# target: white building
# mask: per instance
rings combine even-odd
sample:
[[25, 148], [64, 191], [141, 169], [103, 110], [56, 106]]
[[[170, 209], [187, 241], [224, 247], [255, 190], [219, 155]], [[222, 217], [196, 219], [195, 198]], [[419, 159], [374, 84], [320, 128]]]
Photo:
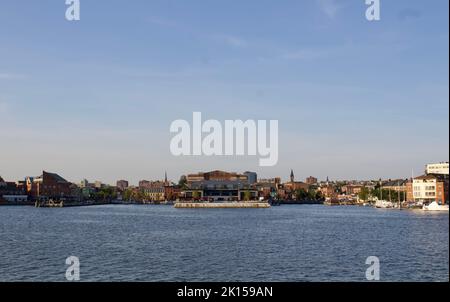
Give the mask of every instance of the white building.
[[442, 162], [440, 163], [427, 164], [426, 167], [426, 173], [428, 174], [432, 174], [449, 175], [449, 163], [447, 162]]
[[409, 184], [410, 189], [407, 188], [407, 194], [413, 194], [408, 196], [408, 200], [428, 202], [432, 202], [435, 201], [439, 203], [444, 203], [448, 201], [448, 182], [446, 182], [442, 176], [424, 175], [413, 179], [412, 184], [408, 182], [407, 187]]

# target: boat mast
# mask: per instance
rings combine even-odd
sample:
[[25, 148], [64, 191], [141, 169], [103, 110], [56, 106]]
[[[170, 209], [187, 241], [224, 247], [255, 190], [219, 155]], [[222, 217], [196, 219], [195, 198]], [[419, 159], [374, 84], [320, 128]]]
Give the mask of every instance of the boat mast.
[[412, 173], [411, 177], [412, 176], [411, 180], [412, 192], [413, 193], [412, 202], [415, 203], [414, 190], [414, 170], [412, 167]]
[[382, 181], [380, 177], [380, 200], [381, 202], [383, 200], [382, 195], [383, 197], [382, 192]]

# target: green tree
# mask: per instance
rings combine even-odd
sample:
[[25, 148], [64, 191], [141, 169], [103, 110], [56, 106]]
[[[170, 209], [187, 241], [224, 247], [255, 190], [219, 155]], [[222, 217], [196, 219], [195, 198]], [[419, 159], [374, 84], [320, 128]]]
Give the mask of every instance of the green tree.
[[244, 201], [250, 201], [251, 197], [251, 192], [247, 190], [245, 191], [244, 192]]
[[295, 196], [297, 200], [302, 200], [306, 199], [309, 195], [307, 191], [305, 189], [301, 188], [302, 189], [297, 189], [295, 192]]
[[193, 191], [193, 199], [195, 200], [199, 200], [201, 196], [201, 192], [197, 191]]
[[138, 201], [141, 201], [148, 200], [148, 196], [147, 195], [144, 191], [145, 190], [138, 190], [136, 193], [136, 198], [134, 198]]
[[310, 200], [316, 200], [316, 190], [312, 189], [314, 188], [309, 188], [307, 193], [308, 193], [307, 199], [308, 198]]
[[179, 180], [178, 184], [181, 189], [186, 189], [187, 187], [187, 177], [184, 175], [182, 175]]
[[[393, 190], [381, 189], [381, 187], [380, 187], [373, 189], [370, 193], [370, 195], [374, 198], [379, 198], [377, 199], [383, 198], [381, 199], [390, 201], [388, 200], [394, 201], [392, 202], [398, 201], [398, 192], [397, 192]], [[405, 193], [403, 192], [401, 192], [400, 197], [400, 199], [404, 200], [405, 198]]]
[[130, 201], [131, 201], [131, 200], [133, 193], [131, 189], [126, 189], [123, 194], [123, 200]]
[[358, 195], [360, 200], [367, 201], [369, 197], [370, 193], [369, 189], [367, 187], [363, 187], [359, 193]]
[[323, 196], [321, 192], [317, 190], [316, 193], [315, 200], [319, 200], [323, 199]]
[[114, 188], [110, 187], [105, 187], [100, 189], [93, 195], [96, 197], [94, 197], [97, 201], [101, 201], [105, 202], [106, 201], [110, 201], [116, 198], [117, 198], [117, 194]]

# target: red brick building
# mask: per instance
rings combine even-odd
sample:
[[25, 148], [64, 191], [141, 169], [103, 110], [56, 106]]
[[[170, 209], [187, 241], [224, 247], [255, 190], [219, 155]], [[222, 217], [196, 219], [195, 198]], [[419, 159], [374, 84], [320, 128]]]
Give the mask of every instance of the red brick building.
[[129, 187], [129, 182], [125, 180], [120, 180], [116, 182], [116, 186], [119, 191], [123, 191]]
[[172, 201], [174, 201], [180, 198], [181, 194], [181, 188], [177, 186], [169, 185], [171, 186], [164, 186], [164, 192], [165, 200]]
[[23, 188], [20, 184], [20, 182], [7, 182], [3, 180], [4, 179], [0, 177], [0, 202], [4, 202], [7, 200], [13, 199], [18, 199], [22, 200], [27, 198], [26, 197], [25, 192]]
[[318, 179], [316, 177], [310, 176], [307, 178], [306, 179], [306, 184], [311, 185], [313, 185], [317, 183], [318, 181]]
[[406, 184], [407, 200], [412, 201], [419, 202], [417, 201], [430, 202], [435, 201], [439, 203], [449, 203], [449, 196], [448, 191], [449, 181], [448, 176], [430, 174], [417, 177], [410, 181]]
[[294, 173], [292, 169], [291, 171], [290, 178], [290, 182], [287, 182], [283, 184], [283, 186], [287, 193], [292, 193], [298, 190], [303, 190], [308, 191], [310, 187], [311, 186], [307, 183], [306, 183], [299, 181], [295, 181]]
[[319, 188], [319, 190], [323, 196], [327, 199], [333, 199], [338, 197], [338, 195], [334, 186], [330, 185], [326, 185]]
[[346, 194], [347, 195], [356, 195], [360, 193], [364, 186], [363, 185], [353, 184], [349, 184], [342, 187], [342, 193]]
[[207, 172], [207, 173], [202, 172], [195, 174], [189, 174], [187, 177], [187, 182], [189, 183], [201, 181], [248, 181], [248, 176], [243, 174], [239, 174], [234, 172], [228, 172], [216, 170], [216, 171]]
[[57, 174], [43, 171], [42, 175], [38, 177], [34, 178], [28, 177], [26, 183], [27, 194], [36, 199], [48, 198], [49, 199], [56, 199], [67, 198], [71, 197], [72, 193], [71, 183], [66, 180]]

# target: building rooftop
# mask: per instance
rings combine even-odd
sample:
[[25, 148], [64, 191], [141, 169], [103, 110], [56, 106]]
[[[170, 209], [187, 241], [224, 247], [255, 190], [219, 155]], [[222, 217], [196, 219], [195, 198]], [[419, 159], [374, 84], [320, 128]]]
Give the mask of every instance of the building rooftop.
[[56, 173], [52, 173], [44, 171], [43, 170], [43, 174], [39, 177], [42, 178], [45, 176], [52, 177], [50, 178], [56, 179], [54, 180], [61, 183], [65, 183], [69, 182], [57, 174]]
[[209, 189], [238, 189], [250, 187], [252, 185], [249, 185], [247, 181], [235, 180], [204, 180], [200, 181], [196, 181], [192, 182], [189, 186], [190, 189], [204, 189], [202, 188]]
[[402, 186], [407, 185], [405, 184], [409, 181], [406, 179], [399, 179], [397, 180], [390, 180], [386, 182], [383, 183], [383, 186], [391, 187]]
[[419, 180], [425, 180], [440, 179], [444, 177], [440, 175], [431, 174], [427, 174], [425, 175], [419, 176], [414, 178], [414, 179]]

